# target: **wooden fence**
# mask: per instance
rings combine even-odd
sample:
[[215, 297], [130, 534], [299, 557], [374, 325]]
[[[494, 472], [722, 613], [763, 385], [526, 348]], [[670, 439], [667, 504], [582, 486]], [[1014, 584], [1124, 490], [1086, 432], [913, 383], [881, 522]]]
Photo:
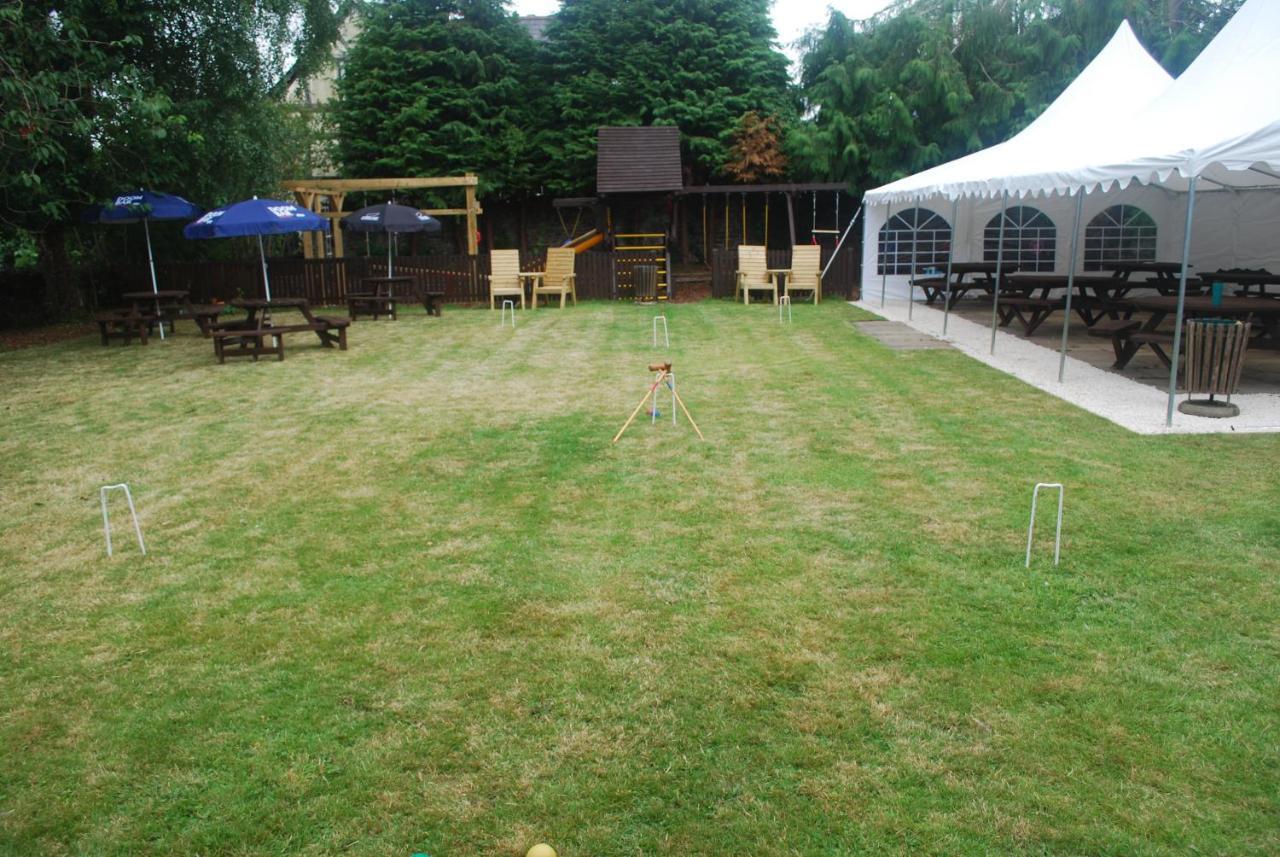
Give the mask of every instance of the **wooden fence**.
[[[861, 254], [856, 243], [851, 235], [823, 280], [823, 296], [847, 298], [857, 298], [861, 274]], [[737, 248], [714, 248], [712, 252], [712, 296], [719, 298], [733, 296], [737, 266]], [[785, 269], [790, 267], [791, 249], [770, 249], [767, 254], [768, 267], [772, 269]], [[824, 247], [821, 254], [822, 266], [826, 265], [831, 255], [831, 249]]]
[[[267, 262], [273, 297], [302, 297], [318, 305], [342, 304], [348, 291], [358, 291], [364, 277], [387, 276], [386, 259], [350, 257], [322, 259], [278, 258]], [[183, 289], [189, 291], [193, 302], [200, 303], [264, 295], [260, 261], [157, 262], [158, 283], [162, 289]], [[444, 292], [446, 303], [488, 302], [489, 257], [485, 254], [473, 257], [463, 254], [434, 255], [398, 257], [394, 263], [395, 274], [414, 276], [420, 290]], [[577, 291], [579, 299], [607, 299], [614, 296], [613, 254], [589, 251], [576, 257]], [[120, 264], [103, 280], [106, 293], [101, 296], [103, 303], [118, 303], [121, 292], [151, 289], [150, 276], [145, 263]], [[521, 270], [540, 270], [545, 262], [540, 255], [528, 254], [521, 257]]]
[[[269, 273], [273, 297], [302, 297], [318, 305], [342, 304], [349, 291], [359, 291], [362, 278], [387, 275], [385, 258], [348, 257], [324, 259], [281, 258], [269, 260]], [[204, 303], [264, 295], [261, 263], [256, 261], [157, 262], [157, 276], [161, 289], [187, 289], [193, 302]], [[419, 289], [444, 292], [446, 303], [482, 303], [488, 301], [489, 255], [441, 254], [428, 256], [406, 256], [395, 259], [395, 274], [415, 276]], [[627, 273], [613, 253], [588, 251], [576, 257], [577, 294], [580, 299], [612, 299], [620, 296], [620, 282], [626, 283]], [[145, 262], [118, 265], [104, 277], [94, 279], [100, 284], [99, 299], [103, 305], [120, 304], [119, 293], [151, 289], [150, 278]], [[824, 280], [824, 294], [846, 298], [855, 292], [860, 276], [860, 255], [851, 237]], [[712, 250], [712, 292], [714, 297], [732, 297], [737, 254], [735, 248]], [[786, 268], [790, 264], [790, 249], [768, 251], [769, 267]], [[521, 259], [522, 270], [541, 270], [544, 257], [525, 253]], [[823, 249], [823, 265], [829, 257], [829, 250]]]

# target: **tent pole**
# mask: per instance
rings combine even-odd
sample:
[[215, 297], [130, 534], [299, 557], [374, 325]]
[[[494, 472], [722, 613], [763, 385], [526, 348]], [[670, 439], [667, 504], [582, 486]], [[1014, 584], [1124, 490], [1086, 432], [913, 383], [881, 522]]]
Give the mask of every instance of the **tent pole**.
[[[148, 254], [148, 259], [151, 279], [153, 287], [153, 293], [158, 293], [158, 285], [153, 254], [151, 241], [149, 231], [149, 219], [143, 216], [144, 229]], [[158, 323], [161, 341], [165, 340], [164, 325], [161, 319]], [[160, 305], [157, 297], [155, 304], [157, 316], [160, 316]]]
[[958, 208], [959, 196], [953, 199], [951, 225], [951, 239], [949, 243], [949, 248], [947, 264], [944, 300], [944, 318], [942, 332], [945, 337], [947, 331], [951, 296], [952, 268], [957, 227]]
[[1001, 210], [999, 223], [996, 266], [991, 327], [991, 336], [990, 353], [994, 354], [997, 331], [998, 305], [1002, 273], [1003, 249], [1008, 193], [1006, 189], [1002, 194]]
[[1185, 296], [1188, 271], [1189, 251], [1192, 229], [1197, 177], [1193, 175], [1189, 181], [1186, 220], [1185, 226], [1181, 269], [1180, 273], [1174, 335], [1171, 357], [1170, 376], [1166, 420], [1166, 426], [1172, 426], [1176, 395], [1182, 329], [1183, 325]]
[[266, 260], [265, 259], [265, 251], [262, 236], [258, 235], [257, 237], [259, 245], [261, 265], [264, 279], [264, 286], [267, 301], [272, 301]]
[[887, 288], [888, 256], [889, 236], [891, 233], [889, 227], [892, 214], [892, 202], [886, 202], [886, 220], [883, 228], [885, 233], [885, 259], [882, 264], [882, 287], [880, 301], [880, 307], [884, 308]]
[[914, 220], [912, 234], [912, 247], [910, 268], [908, 278], [909, 289], [908, 316], [909, 320], [913, 318], [914, 296], [914, 279], [917, 267], [917, 240], [920, 223], [919, 195], [913, 200], [913, 216]]
[[1075, 264], [1077, 256], [1079, 230], [1082, 213], [1083, 186], [1077, 190], [1070, 248], [1067, 288], [1061, 339], [1058, 380], [1060, 384], [1064, 379], [1066, 354], [1067, 350], [1072, 298], [1074, 287]]

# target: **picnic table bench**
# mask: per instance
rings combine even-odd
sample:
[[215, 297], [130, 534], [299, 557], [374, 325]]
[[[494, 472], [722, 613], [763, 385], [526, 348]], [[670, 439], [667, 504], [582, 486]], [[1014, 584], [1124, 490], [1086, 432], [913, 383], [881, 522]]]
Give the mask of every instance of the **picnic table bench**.
[[157, 323], [169, 323], [172, 329], [178, 320], [189, 319], [195, 322], [204, 337], [209, 338], [214, 323], [222, 311], [221, 305], [195, 305], [190, 302], [188, 290], [161, 290], [159, 291], [140, 291], [123, 293], [121, 297], [131, 302], [134, 313], [153, 316]]
[[1234, 284], [1241, 287], [1235, 292], [1239, 296], [1249, 296], [1252, 288], [1257, 288], [1257, 297], [1278, 297], [1279, 295], [1267, 292], [1267, 286], [1280, 285], [1280, 275], [1270, 273], [1264, 270], [1254, 271], [1238, 271], [1220, 270], [1210, 273], [1203, 274], [1200, 279], [1205, 283], [1221, 282]]
[[392, 320], [397, 320], [397, 303], [405, 297], [395, 292], [397, 288], [411, 288], [415, 281], [413, 276], [366, 277], [361, 281], [362, 291], [348, 293], [346, 298], [349, 316], [353, 321], [362, 314], [370, 316], [375, 320], [384, 314]]
[[123, 345], [128, 345], [134, 337], [145, 346], [156, 320], [155, 315], [139, 313], [131, 309], [102, 310], [94, 315], [94, 321], [99, 326], [102, 346], [108, 346], [111, 338], [121, 338]]
[[[394, 294], [396, 286], [411, 287], [416, 279], [411, 276], [398, 276], [396, 277], [372, 277], [362, 280], [363, 290], [346, 295], [349, 317], [354, 321], [361, 315], [369, 315], [376, 321], [381, 315], [388, 315], [393, 321], [398, 318], [397, 308], [398, 302], [411, 299], [408, 293], [409, 289], [399, 294]], [[442, 315], [442, 307], [445, 291], [422, 290], [417, 292], [427, 314], [438, 317]]]
[[[1173, 332], [1158, 329], [1166, 318], [1177, 310], [1177, 297], [1158, 295], [1123, 299], [1133, 312], [1149, 312], [1147, 320], [1136, 327], [1115, 325], [1110, 331], [1117, 358], [1112, 368], [1123, 369], [1144, 346], [1149, 347], [1166, 366], [1171, 365], [1171, 357], [1164, 349], [1172, 346]], [[1261, 322], [1259, 338], [1269, 338], [1273, 342], [1280, 334], [1280, 302], [1270, 298], [1250, 297], [1225, 297], [1216, 304], [1209, 295], [1187, 296], [1184, 300], [1184, 316], [1190, 318], [1198, 317], [1259, 318]]]
[[1103, 317], [1118, 318], [1118, 311], [1108, 295], [1120, 290], [1126, 291], [1133, 286], [1109, 276], [1083, 275], [1078, 274], [1073, 277], [1062, 275], [1026, 273], [1001, 278], [1001, 292], [996, 308], [1001, 326], [1008, 326], [1016, 317], [1022, 324], [1026, 335], [1030, 336], [1053, 313], [1066, 307], [1065, 297], [1055, 296], [1053, 292], [1066, 289], [1069, 284], [1079, 292], [1073, 297], [1071, 309], [1090, 327]]
[[[950, 302], [952, 306], [971, 291], [980, 290], [989, 293], [993, 293], [997, 262], [953, 262], [950, 266], [951, 273]], [[935, 264], [919, 268], [916, 274], [927, 274], [926, 276], [913, 278], [910, 283], [924, 292], [927, 306], [940, 299], [945, 299], [947, 292], [946, 268]], [[1010, 263], [1000, 266], [1004, 275], [1017, 271], [1017, 266]]]
[[[251, 299], [232, 301], [231, 306], [246, 310], [246, 317], [216, 324], [212, 334], [216, 356], [219, 363], [224, 363], [227, 357], [250, 356], [256, 361], [260, 356], [275, 354], [280, 361], [284, 358], [283, 334], [299, 332], [315, 332], [323, 347], [347, 350], [347, 329], [353, 321], [349, 317], [313, 315], [308, 300], [301, 298], [278, 298], [273, 300]], [[298, 310], [304, 318], [304, 323], [279, 325], [270, 318], [271, 310]]]

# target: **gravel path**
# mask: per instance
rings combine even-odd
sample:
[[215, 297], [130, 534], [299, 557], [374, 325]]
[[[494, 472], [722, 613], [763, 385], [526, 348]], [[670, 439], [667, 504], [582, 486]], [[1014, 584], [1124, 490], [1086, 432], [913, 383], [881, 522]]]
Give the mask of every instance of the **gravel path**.
[[881, 308], [878, 293], [869, 300], [852, 302], [855, 306], [894, 321], [903, 322], [924, 333], [943, 339], [965, 354], [1138, 434], [1173, 434], [1251, 432], [1280, 432], [1280, 394], [1250, 394], [1231, 397], [1241, 409], [1239, 417], [1227, 419], [1198, 418], [1175, 412], [1172, 428], [1165, 425], [1168, 392], [1067, 357], [1064, 382], [1058, 383], [1059, 352], [998, 330], [994, 355], [990, 354], [991, 328], [951, 315], [946, 336], [942, 337], [943, 312], [917, 303], [909, 321], [907, 301], [890, 299]]

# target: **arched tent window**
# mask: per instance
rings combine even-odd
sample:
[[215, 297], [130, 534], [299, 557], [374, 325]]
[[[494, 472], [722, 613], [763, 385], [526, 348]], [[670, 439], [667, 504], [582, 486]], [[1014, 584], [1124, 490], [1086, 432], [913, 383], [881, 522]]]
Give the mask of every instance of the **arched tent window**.
[[[1056, 226], [1050, 218], [1038, 209], [1028, 206], [1016, 206], [1006, 209], [1005, 217], [1003, 263], [1012, 266], [1016, 265], [1020, 270], [1036, 272], [1051, 272], [1054, 268], [1056, 253]], [[997, 260], [997, 246], [999, 242], [1000, 215], [996, 215], [987, 224], [984, 231], [984, 261], [993, 262]]]
[[944, 267], [950, 253], [952, 234], [951, 225], [943, 218], [931, 210], [922, 208], [910, 208], [894, 214], [879, 231], [877, 265], [877, 275], [910, 275], [914, 239], [915, 256], [917, 267], [929, 266]]
[[1125, 261], [1147, 261], [1156, 259], [1156, 222], [1145, 211], [1135, 206], [1122, 204], [1105, 208], [1086, 225], [1084, 240], [1084, 270], [1089, 271], [1103, 270], [1108, 262]]

